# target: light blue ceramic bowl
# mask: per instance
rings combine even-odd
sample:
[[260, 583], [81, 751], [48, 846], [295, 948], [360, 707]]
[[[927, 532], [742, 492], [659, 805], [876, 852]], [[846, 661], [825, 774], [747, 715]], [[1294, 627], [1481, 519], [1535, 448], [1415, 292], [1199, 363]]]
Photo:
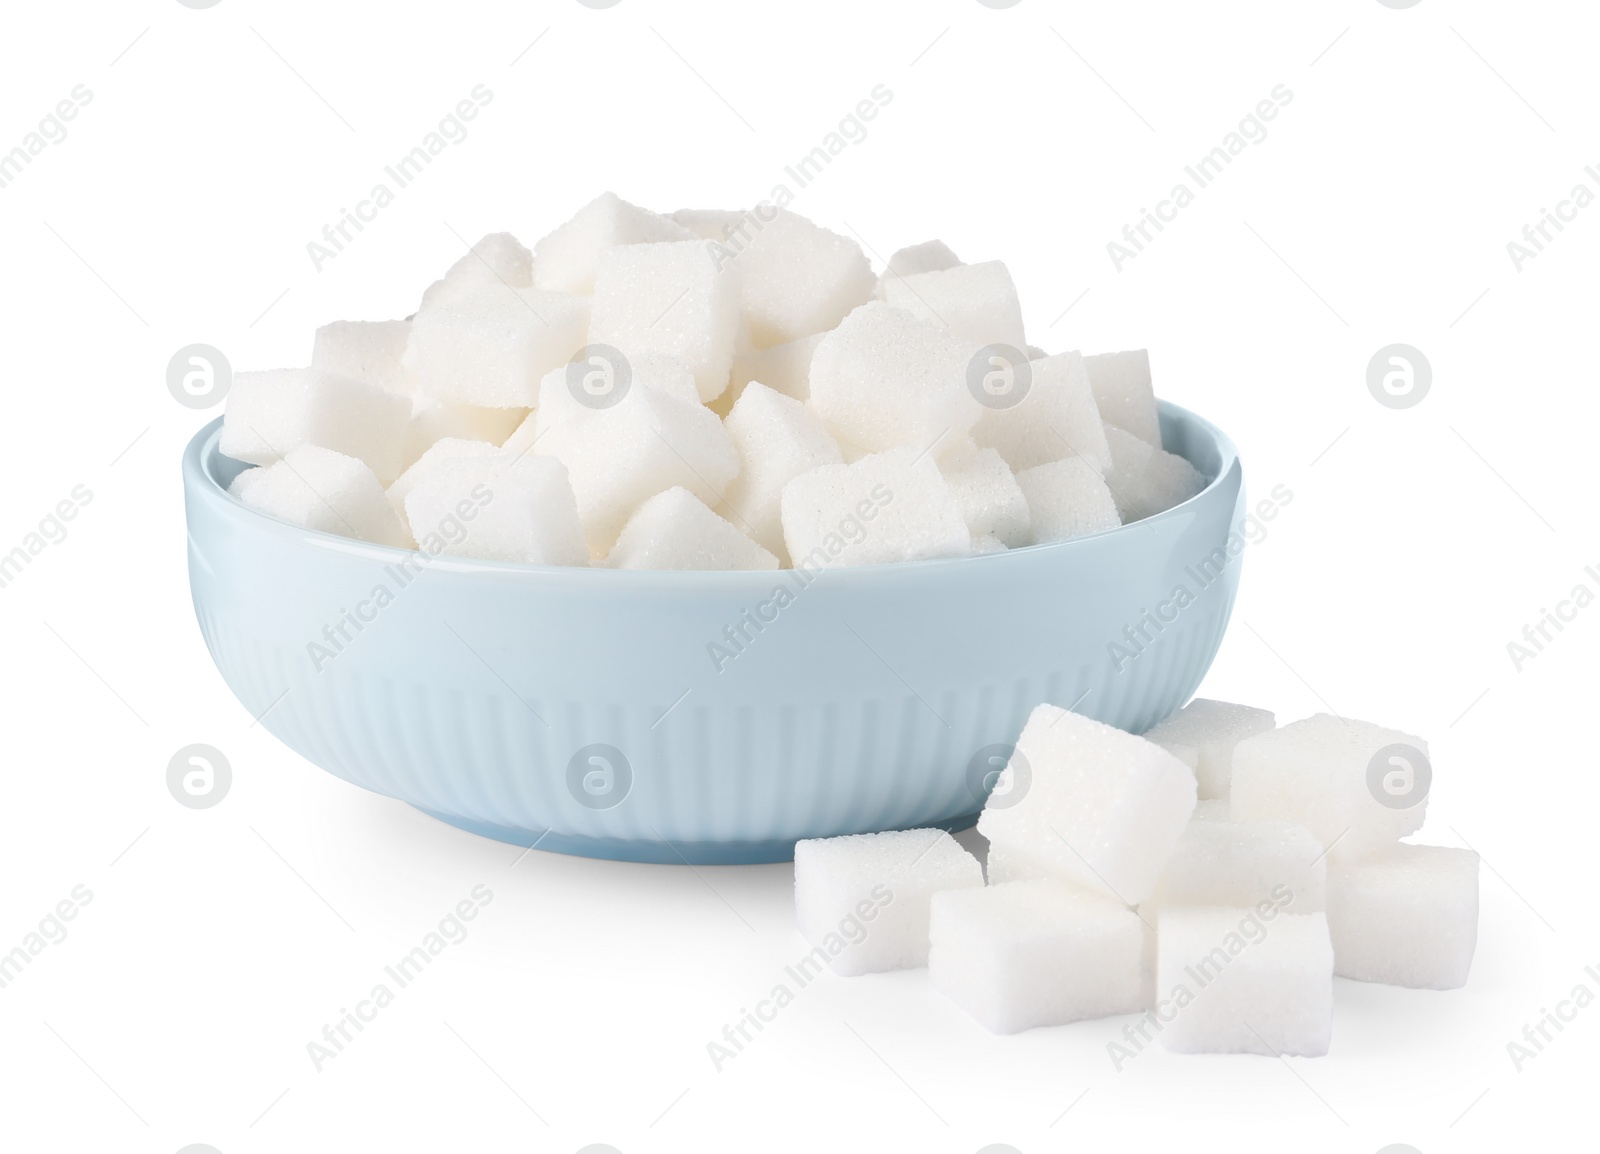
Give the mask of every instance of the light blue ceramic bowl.
[[726, 863], [789, 860], [796, 839], [926, 825], [971, 824], [994, 772], [1034, 705], [1049, 701], [1138, 733], [1184, 703], [1199, 684], [1222, 639], [1238, 585], [1243, 481], [1234, 445], [1204, 419], [1164, 402], [1160, 416], [1165, 447], [1188, 458], [1210, 481], [1198, 496], [1150, 519], [1082, 539], [971, 558], [830, 570], [804, 585], [794, 572], [609, 571], [436, 558], [294, 527], [255, 512], [225, 492], [242, 465], [218, 454], [219, 419], [197, 433], [183, 457], [190, 577], [200, 630], [228, 686], [263, 726], [311, 762], [359, 786], [403, 800], [448, 823], [507, 842], [596, 857], [659, 862]]

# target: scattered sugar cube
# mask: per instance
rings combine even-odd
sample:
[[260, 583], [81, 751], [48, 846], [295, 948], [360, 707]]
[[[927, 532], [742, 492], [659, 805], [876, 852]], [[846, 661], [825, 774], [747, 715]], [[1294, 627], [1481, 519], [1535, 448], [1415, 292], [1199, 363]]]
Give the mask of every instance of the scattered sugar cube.
[[648, 243], [690, 240], [689, 231], [670, 219], [623, 201], [613, 193], [605, 192], [579, 210], [571, 219], [535, 244], [532, 282], [535, 287], [556, 292], [589, 295], [594, 292], [597, 269], [602, 251], [609, 247]]
[[228, 397], [219, 449], [226, 456], [257, 465], [270, 465], [299, 446], [314, 445], [363, 460], [382, 484], [394, 479], [403, 468], [403, 435], [413, 407], [410, 398], [347, 377], [316, 369], [283, 369], [236, 373]]
[[1327, 918], [1323, 913], [1293, 914], [1267, 902], [1253, 908], [1163, 907], [1157, 925], [1157, 1002], [1152, 1012], [1162, 1024], [1159, 1037], [1165, 1049], [1185, 1053], [1248, 1053], [1269, 1055], [1318, 1056], [1326, 1053], [1331, 1039], [1333, 955]]
[[1191, 818], [1167, 863], [1155, 891], [1140, 904], [1140, 912], [1150, 920], [1162, 906], [1185, 905], [1247, 908], [1268, 900], [1296, 914], [1320, 912], [1326, 908], [1326, 865], [1321, 845], [1304, 826], [1282, 821], [1235, 822], [1209, 815]]
[[416, 376], [418, 392], [430, 398], [486, 407], [529, 408], [536, 404], [538, 384], [543, 374], [567, 361], [584, 343], [589, 324], [589, 302], [581, 297], [486, 282], [467, 282], [425, 304], [415, 316], [404, 362]]
[[909, 311], [922, 320], [981, 346], [1000, 343], [1021, 352], [1025, 345], [1021, 309], [1016, 287], [1005, 265], [998, 260], [887, 279], [883, 284], [885, 302]]
[[500, 454], [452, 458], [441, 462], [427, 472], [405, 498], [406, 517], [424, 552], [483, 559], [548, 565], [585, 566], [589, 560], [565, 466], [553, 458], [530, 455], [511, 463]]
[[1233, 750], [1239, 741], [1274, 729], [1275, 716], [1268, 710], [1213, 700], [1196, 698], [1145, 733], [1145, 738], [1177, 753], [1178, 746], [1190, 749], [1195, 759], [1189, 763], [1196, 769], [1201, 799], [1226, 798], [1229, 794]]
[[1328, 872], [1327, 914], [1334, 948], [1336, 974], [1356, 980], [1416, 988], [1453, 989], [1465, 985], [1475, 950], [1478, 915], [1478, 855], [1472, 850], [1400, 844], [1363, 861], [1335, 864]]
[[308, 443], [289, 450], [282, 459], [262, 469], [242, 473], [229, 490], [247, 505], [280, 520], [311, 529], [408, 549], [413, 541], [389, 505], [377, 477], [362, 460]]
[[[985, 407], [971, 433], [978, 444], [997, 449], [1014, 471], [1019, 471], [1066, 458], [1081, 457], [1103, 475], [1113, 467], [1106, 433], [1095, 403], [1082, 356], [1071, 351], [1026, 362], [1027, 386], [1021, 400], [1008, 407]], [[1014, 388], [1020, 367], [1013, 367], [1008, 383]]]
[[810, 944], [826, 953], [828, 963], [835, 973], [846, 976], [927, 965], [929, 949], [929, 906], [934, 893], [983, 885], [982, 869], [976, 859], [943, 830], [917, 829], [797, 841], [794, 861], [797, 928]]
[[1139, 737], [1049, 704], [1034, 708], [995, 789], [1007, 802], [998, 806], [993, 795], [980, 816], [977, 830], [1008, 855], [1014, 851], [1065, 879], [1104, 892], [1131, 906], [1151, 894], [1195, 807], [1196, 787], [1192, 771], [1165, 751]]
[[688, 570], [758, 570], [778, 568], [778, 558], [752, 540], [731, 523], [716, 514], [685, 488], [673, 487], [648, 499], [630, 516], [608, 558], [607, 565], [620, 569]]
[[1156, 448], [1163, 447], [1147, 349], [1089, 355], [1084, 359], [1101, 420], [1130, 432]]
[[1140, 980], [1141, 950], [1144, 931], [1139, 916], [1116, 900], [1060, 881], [1040, 880], [945, 891], [934, 895], [931, 903], [929, 969], [932, 984], [994, 1034], [1008, 1034], [1031, 1028], [1137, 1012], [1145, 1006]]
[[755, 209], [747, 216], [748, 230], [723, 241], [718, 250], [723, 262], [738, 264], [743, 312], [756, 348], [768, 348], [834, 328], [851, 310], [871, 299], [876, 281], [869, 262], [857, 243], [784, 208]]
[[385, 390], [410, 395], [415, 392], [415, 381], [401, 362], [409, 338], [410, 322], [405, 320], [385, 321], [336, 321], [318, 328], [315, 335], [311, 364], [313, 368], [352, 378]]
[[1117, 510], [1125, 524], [1140, 520], [1181, 503], [1200, 492], [1205, 486], [1205, 478], [1185, 459], [1155, 447], [1115, 425], [1106, 423], [1105, 431], [1112, 458], [1112, 468], [1105, 478], [1115, 500]]
[[975, 536], [992, 537], [1008, 548], [1032, 543], [1029, 508], [1025, 497], [1016, 479], [997, 451], [986, 448], [939, 461], [939, 468], [955, 497], [969, 530]]
[[966, 433], [975, 424], [982, 409], [967, 388], [968, 369], [979, 348], [917, 318], [909, 312], [877, 301], [858, 307], [818, 343], [810, 366], [810, 403], [836, 438], [874, 452], [910, 445], [920, 451], [947, 434]]
[[593, 408], [573, 396], [565, 368], [549, 372], [542, 384], [531, 437], [523, 437], [521, 428], [507, 443], [507, 451], [523, 452], [536, 439], [532, 452], [558, 458], [567, 466], [589, 548], [594, 558], [608, 555], [629, 515], [646, 499], [675, 486], [683, 486], [710, 507], [720, 503], [727, 485], [739, 472], [739, 454], [721, 421], [703, 405], [687, 402], [642, 381], [634, 380], [620, 402], [605, 408]]
[[1094, 467], [1082, 458], [1066, 458], [1024, 470], [1015, 475], [1029, 509], [1032, 541], [1039, 544], [1070, 539], [1118, 527], [1121, 523], [1114, 497], [1105, 480]]
[[712, 400], [727, 388], [739, 318], [739, 279], [731, 264], [720, 268], [710, 242], [689, 240], [612, 247], [601, 252], [595, 279], [593, 316], [589, 331], [590, 343], [613, 346], [630, 358], [654, 354], [679, 357], [691, 367], [702, 401]]
[[794, 567], [810, 569], [960, 556], [970, 553], [971, 537], [954, 494], [931, 457], [906, 447], [868, 456], [852, 464], [824, 465], [796, 476], [781, 490], [780, 515], [786, 549]]
[[818, 333], [766, 349], [737, 352], [732, 365], [729, 388], [719, 401], [731, 406], [750, 382], [755, 381], [797, 400], [806, 402], [810, 394], [809, 378], [811, 362], [817, 347], [826, 334]]
[[939, 271], [959, 267], [962, 263], [953, 251], [940, 240], [935, 239], [900, 249], [891, 255], [886, 268], [879, 280], [875, 294], [878, 299], [885, 299], [885, 284], [890, 281], [923, 273]]
[[405, 500], [416, 487], [444, 462], [458, 459], [496, 457], [504, 451], [492, 443], [482, 440], [446, 437], [438, 440], [428, 447], [386, 490], [389, 503], [403, 522], [409, 526], [405, 511]]
[[723, 422], [741, 458], [741, 470], [726, 490], [726, 506], [732, 519], [766, 550], [786, 560], [779, 502], [784, 488], [794, 477], [823, 465], [843, 463], [839, 448], [820, 420], [801, 403], [758, 382], [750, 383]]
[[[1230, 803], [1235, 821], [1275, 819], [1304, 824], [1329, 851], [1331, 862], [1351, 861], [1394, 846], [1401, 838], [1422, 828], [1427, 799], [1416, 756], [1427, 757], [1427, 744], [1420, 738], [1365, 722], [1322, 713], [1240, 741], [1234, 748]], [[1409, 773], [1421, 796], [1406, 809], [1379, 802], [1368, 782], [1374, 761], [1380, 761], [1379, 773]], [[1396, 746], [1415, 752], [1407, 756], [1390, 748]], [[1398, 754], [1404, 757], [1399, 763], [1389, 759]]]

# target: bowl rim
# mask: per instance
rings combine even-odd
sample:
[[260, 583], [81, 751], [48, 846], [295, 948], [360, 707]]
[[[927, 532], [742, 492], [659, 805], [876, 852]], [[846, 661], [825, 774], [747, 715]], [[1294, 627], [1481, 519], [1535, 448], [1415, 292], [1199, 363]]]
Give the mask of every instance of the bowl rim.
[[[791, 567], [771, 570], [622, 570], [599, 566], [557, 566], [453, 556], [374, 543], [285, 522], [249, 506], [222, 486], [212, 469], [222, 455], [218, 447], [224, 418], [220, 415], [198, 429], [183, 450], [182, 467], [185, 493], [209, 501], [225, 518], [243, 518], [250, 526], [314, 549], [389, 564], [418, 556], [425, 557], [429, 572], [477, 573], [510, 576], [604, 574], [582, 579], [666, 587], [688, 584], [762, 585], [798, 571]], [[869, 580], [895, 574], [924, 574], [931, 570], [946, 571], [962, 565], [1003, 564], [1014, 558], [1085, 550], [1099, 542], [1186, 515], [1186, 511], [1209, 499], [1243, 469], [1235, 444], [1219, 427], [1191, 410], [1158, 397], [1158, 411], [1203, 433], [1216, 447], [1220, 460], [1217, 472], [1199, 492], [1179, 504], [1140, 520], [1080, 537], [1008, 549], [994, 553], [826, 569], [831, 584], [843, 579]], [[192, 534], [192, 518], [185, 513]]]

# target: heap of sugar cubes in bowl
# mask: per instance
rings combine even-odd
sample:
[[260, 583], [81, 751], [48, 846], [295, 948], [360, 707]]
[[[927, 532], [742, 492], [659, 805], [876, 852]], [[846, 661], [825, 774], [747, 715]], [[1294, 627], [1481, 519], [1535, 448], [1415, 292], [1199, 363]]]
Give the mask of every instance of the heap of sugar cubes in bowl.
[[898, 251], [878, 275], [857, 243], [786, 210], [652, 212], [605, 193], [529, 249], [505, 232], [485, 237], [424, 292], [413, 317], [397, 321], [336, 321], [316, 331], [309, 367], [236, 373], [228, 399], [219, 451], [248, 465], [230, 489], [245, 504], [286, 522], [382, 544], [499, 561], [638, 569], [762, 569], [879, 563], [975, 555], [1093, 534], [1163, 511], [1198, 493], [1205, 479], [1183, 458], [1163, 450], [1146, 353], [1048, 354], [1026, 344], [1016, 286], [1000, 261], [965, 264], [937, 240]]
[[926, 966], [934, 988], [995, 1034], [1121, 1016], [1104, 1031], [1105, 1046], [1119, 1069], [1157, 1043], [1171, 1051], [1313, 1056], [1328, 1052], [1332, 1032], [1334, 977], [1443, 991], [1465, 985], [1477, 941], [1478, 857], [1470, 850], [1403, 842], [1422, 827], [1432, 770], [1422, 738], [1328, 713], [1278, 727], [1270, 711], [1198, 698], [1139, 737], [1046, 703], [1034, 708], [988, 798], [976, 828], [989, 840], [986, 868], [946, 831], [925, 828], [800, 841], [795, 852], [796, 926], [813, 948], [804, 968], [849, 975]]

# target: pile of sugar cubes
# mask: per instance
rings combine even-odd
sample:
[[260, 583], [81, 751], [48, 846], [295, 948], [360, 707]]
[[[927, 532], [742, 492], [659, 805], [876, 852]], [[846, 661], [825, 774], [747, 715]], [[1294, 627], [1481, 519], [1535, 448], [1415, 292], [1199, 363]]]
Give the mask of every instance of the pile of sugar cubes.
[[1160, 512], [1195, 495], [1205, 480], [1184, 458], [1163, 451], [1147, 353], [1049, 354], [1026, 344], [1016, 286], [1000, 261], [964, 264], [938, 240], [898, 251], [878, 276], [857, 243], [785, 209], [654, 213], [604, 193], [529, 250], [507, 232], [486, 236], [425, 292], [414, 316], [400, 321], [336, 321], [317, 330], [309, 367], [236, 373], [227, 402], [220, 452], [251, 467], [230, 488], [244, 504], [297, 525], [424, 552], [539, 564], [654, 569], [806, 568], [965, 556], [1088, 535]]
[[1469, 850], [1402, 843], [1422, 826], [1431, 771], [1421, 738], [1325, 713], [1278, 728], [1270, 711], [1198, 698], [1140, 737], [1045, 703], [1033, 711], [979, 818], [977, 830], [989, 840], [987, 870], [947, 832], [926, 828], [801, 841], [795, 851], [796, 924], [818, 958], [842, 975], [927, 966], [934, 986], [990, 1031], [1001, 1033], [1119, 1015], [1138, 1015], [1109, 1044], [1118, 1067], [1156, 1040], [1172, 1051], [1316, 1056], [1330, 1047], [1334, 976], [1406, 987], [1452, 990], [1465, 984], [1477, 940], [1478, 856]]

